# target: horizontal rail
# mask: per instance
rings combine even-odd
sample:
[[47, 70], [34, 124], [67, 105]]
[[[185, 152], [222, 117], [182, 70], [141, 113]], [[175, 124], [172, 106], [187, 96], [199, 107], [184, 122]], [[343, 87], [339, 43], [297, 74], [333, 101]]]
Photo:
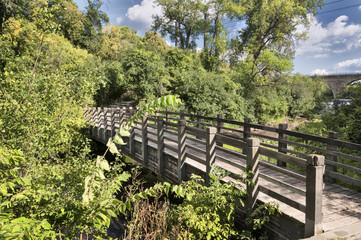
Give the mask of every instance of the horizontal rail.
[[297, 202], [297, 201], [290, 199], [284, 196], [284, 194], [281, 194], [274, 191], [273, 190], [261, 185], [259, 185], [259, 187], [260, 191], [282, 202], [304, 213], [306, 212], [306, 206]]
[[242, 149], [247, 148], [247, 144], [242, 140], [240, 139], [235, 139], [235, 138], [220, 134], [217, 133], [216, 136], [216, 141], [221, 143], [233, 146], [233, 147], [242, 148]]
[[304, 159], [289, 155], [288, 155], [284, 153], [278, 152], [262, 147], [259, 148], [259, 153], [262, 155], [276, 159], [280, 161], [288, 163], [304, 168], [306, 167], [306, 160]]
[[299, 194], [303, 196], [305, 196], [306, 192], [303, 190], [297, 187], [293, 186], [289, 184], [276, 179], [272, 177], [266, 175], [262, 173], [260, 173], [260, 177], [279, 186], [287, 189], [291, 191]]
[[206, 163], [206, 160], [199, 157], [191, 153], [187, 152], [186, 151], [186, 155], [185, 153], [186, 157], [187, 157], [193, 160], [194, 160], [199, 163], [204, 164]]
[[304, 182], [306, 182], [306, 176], [303, 175], [292, 171], [288, 169], [280, 167], [276, 165], [271, 163], [264, 160], [260, 160], [259, 164], [265, 167], [276, 171], [287, 175], [296, 179], [300, 180]]
[[326, 170], [325, 173], [325, 175], [333, 178], [344, 182], [347, 183], [354, 185], [358, 187], [361, 187], [361, 180], [356, 179], [351, 177], [346, 176], [337, 172], [333, 172], [333, 171]]

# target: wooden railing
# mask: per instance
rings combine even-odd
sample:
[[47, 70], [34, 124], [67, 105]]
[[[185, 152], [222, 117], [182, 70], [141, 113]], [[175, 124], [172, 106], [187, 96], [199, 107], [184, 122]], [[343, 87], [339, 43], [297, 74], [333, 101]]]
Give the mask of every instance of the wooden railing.
[[[247, 119], [242, 122], [224, 119], [223, 115], [219, 114], [216, 118], [204, 116], [199, 112], [195, 115], [182, 112], [159, 111], [156, 116], [144, 116], [141, 121], [135, 121], [135, 125], [131, 132], [127, 148], [130, 156], [136, 156], [135, 143], [135, 137], [141, 140], [141, 156], [137, 156], [144, 165], [149, 165], [149, 142], [156, 144], [157, 160], [155, 164], [160, 174], [164, 176], [166, 171], [165, 166], [166, 151], [175, 153], [177, 161], [177, 171], [173, 173], [179, 181], [186, 180], [186, 163], [189, 159], [204, 166], [205, 182], [209, 185], [209, 174], [213, 165], [217, 165], [229, 171], [233, 177], [240, 172], [236, 170], [250, 170], [254, 173], [250, 178], [256, 185], [247, 186], [248, 197], [246, 203], [246, 215], [251, 213], [260, 191], [265, 194], [298, 210], [305, 213], [305, 236], [311, 236], [322, 232], [322, 201], [323, 175], [328, 183], [338, 180], [356, 187], [361, 187], [359, 166], [352, 166], [349, 162], [361, 163], [361, 158], [351, 154], [338, 151], [361, 151], [361, 145], [337, 140], [337, 133], [330, 133], [328, 138], [286, 130], [288, 124], [281, 124], [276, 128], [253, 124]], [[93, 108], [87, 109], [86, 113], [93, 128], [93, 136], [106, 142], [129, 117], [134, 113], [134, 109], [124, 108]], [[358, 177], [346, 176], [343, 171], [353, 171]]]

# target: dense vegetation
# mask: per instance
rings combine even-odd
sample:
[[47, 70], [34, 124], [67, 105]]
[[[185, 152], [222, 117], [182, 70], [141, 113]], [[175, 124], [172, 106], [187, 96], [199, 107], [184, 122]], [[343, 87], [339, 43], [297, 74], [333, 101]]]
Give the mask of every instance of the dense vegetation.
[[[227, 185], [220, 187], [219, 179], [213, 175], [213, 185], [209, 188], [203, 186], [198, 178], [178, 186], [159, 184], [138, 193], [131, 183], [131, 171], [125, 171], [119, 155], [110, 163], [102, 156], [96, 156], [92, 151], [91, 141], [87, 137], [83, 108], [90, 106], [101, 106], [125, 100], [137, 100], [149, 112], [163, 104], [193, 113], [200, 111], [208, 115], [224, 114], [228, 118], [239, 120], [249, 116], [255, 123], [299, 116], [313, 118], [326, 92], [323, 82], [299, 75], [291, 76], [293, 53], [291, 41], [305, 37], [295, 32], [297, 24], [307, 24], [307, 13], [314, 12], [323, 4], [320, 0], [260, 1], [209, 1], [206, 5], [201, 1], [179, 1], [173, 5], [170, 0], [156, 1], [168, 15], [155, 16], [153, 30], [169, 36], [178, 47], [169, 47], [158, 33], [149, 31], [141, 38], [130, 27], [109, 25], [107, 15], [100, 10], [102, 0], [88, 0], [88, 7], [82, 13], [72, 0], [0, 0], [0, 228], [0, 238], [15, 239], [31, 239], [103, 237], [112, 218], [122, 213], [130, 217], [128, 233], [134, 239], [146, 236], [139, 219], [145, 207], [154, 208], [159, 215], [146, 216], [151, 220], [155, 216], [161, 225], [155, 225], [151, 232], [154, 238], [161, 237], [176, 238], [171, 235], [174, 229], [185, 239], [250, 238], [268, 217], [267, 212], [255, 217], [247, 232], [234, 228], [234, 210], [244, 192]], [[354, 100], [352, 105], [337, 109], [334, 115], [325, 115], [324, 124], [345, 133], [344, 139], [360, 142], [359, 128], [360, 124], [360, 91], [358, 85], [349, 88]], [[223, 23], [225, 18], [245, 20], [246, 26], [235, 39], [228, 39]], [[205, 49], [197, 53], [195, 38], [205, 36]], [[181, 204], [173, 206], [165, 195], [173, 195], [181, 199]], [[113, 143], [109, 143], [109, 150], [117, 155]], [[128, 192], [121, 200], [115, 196], [121, 192]], [[168, 101], [155, 101], [160, 97], [168, 95]], [[183, 105], [174, 106], [179, 102], [174, 96], [180, 98]], [[123, 143], [118, 137], [113, 139], [115, 143]], [[271, 213], [275, 212], [275, 207], [269, 207]], [[169, 26], [169, 20], [176, 23]], [[213, 224], [205, 224], [211, 219]]]

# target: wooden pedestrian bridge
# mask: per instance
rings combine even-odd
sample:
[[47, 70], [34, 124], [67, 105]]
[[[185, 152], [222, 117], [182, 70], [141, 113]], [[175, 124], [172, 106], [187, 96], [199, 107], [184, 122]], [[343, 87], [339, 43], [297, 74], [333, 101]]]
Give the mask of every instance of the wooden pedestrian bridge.
[[[253, 179], [255, 186], [246, 186], [248, 195], [245, 209], [240, 214], [248, 215], [257, 200], [261, 203], [274, 202], [278, 204], [282, 214], [273, 218], [266, 228], [274, 239], [300, 239], [339, 229], [341, 234], [343, 228], [361, 222], [361, 145], [338, 140], [336, 132], [329, 132], [328, 138], [287, 130], [287, 124], [281, 124], [276, 128], [251, 123], [249, 118], [242, 122], [225, 119], [221, 113], [216, 117], [203, 116], [199, 111], [196, 115], [181, 112], [160, 111], [154, 116], [144, 116], [141, 121], [136, 122], [127, 141], [127, 145], [121, 147], [123, 153], [143, 164], [147, 168], [169, 180], [176, 183], [190, 178], [193, 173], [202, 176], [208, 184], [212, 166], [217, 166], [229, 172], [229, 176], [223, 181], [232, 181], [246, 170], [246, 166], [254, 172]], [[85, 111], [91, 126], [91, 134], [94, 139], [106, 144], [108, 140], [134, 113], [134, 108], [90, 108]]]

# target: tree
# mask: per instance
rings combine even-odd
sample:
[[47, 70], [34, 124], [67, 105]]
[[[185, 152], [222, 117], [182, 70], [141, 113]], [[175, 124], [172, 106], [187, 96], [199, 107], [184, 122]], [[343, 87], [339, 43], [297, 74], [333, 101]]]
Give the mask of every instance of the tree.
[[238, 5], [231, 0], [208, 0], [205, 4], [203, 10], [204, 18], [204, 22], [202, 27], [202, 31], [204, 34], [204, 48], [202, 54], [202, 59], [203, 65], [208, 71], [212, 71], [217, 69], [225, 56], [228, 47], [227, 38], [227, 33], [226, 29], [223, 24], [226, 16], [230, 17], [236, 13], [239, 15], [244, 14], [245, 9], [242, 5]]
[[153, 25], [152, 27], [155, 32], [159, 30], [162, 36], [169, 34], [171, 40], [175, 42], [175, 46], [184, 49], [190, 49], [195, 47], [195, 42], [192, 42], [192, 37], [195, 38], [201, 33], [201, 24], [203, 20], [202, 9], [205, 7], [201, 0], [155, 0], [156, 4], [162, 8], [162, 15], [155, 15]]
[[288, 71], [292, 65], [291, 60], [294, 55], [293, 45], [294, 41], [305, 38], [306, 33], [296, 33], [296, 27], [301, 24], [307, 26], [309, 22], [307, 14], [310, 13], [315, 14], [318, 8], [322, 6], [323, 0], [291, 0], [287, 1], [279, 0], [270, 1], [256, 0], [242, 2], [246, 8], [246, 13], [241, 15], [235, 14], [234, 17], [241, 21], [245, 19], [246, 27], [240, 31], [240, 35], [232, 41], [233, 57], [232, 59], [233, 63], [240, 63], [242, 69], [245, 69], [245, 73], [250, 82], [256, 82], [259, 84], [266, 82], [275, 74]]
[[96, 54], [100, 51], [101, 47], [102, 37], [102, 25], [109, 22], [109, 18], [107, 16], [104, 12], [100, 10], [102, 4], [102, 0], [88, 0], [88, 5], [85, 12], [84, 30], [83, 37], [81, 44], [82, 47], [87, 49]]

